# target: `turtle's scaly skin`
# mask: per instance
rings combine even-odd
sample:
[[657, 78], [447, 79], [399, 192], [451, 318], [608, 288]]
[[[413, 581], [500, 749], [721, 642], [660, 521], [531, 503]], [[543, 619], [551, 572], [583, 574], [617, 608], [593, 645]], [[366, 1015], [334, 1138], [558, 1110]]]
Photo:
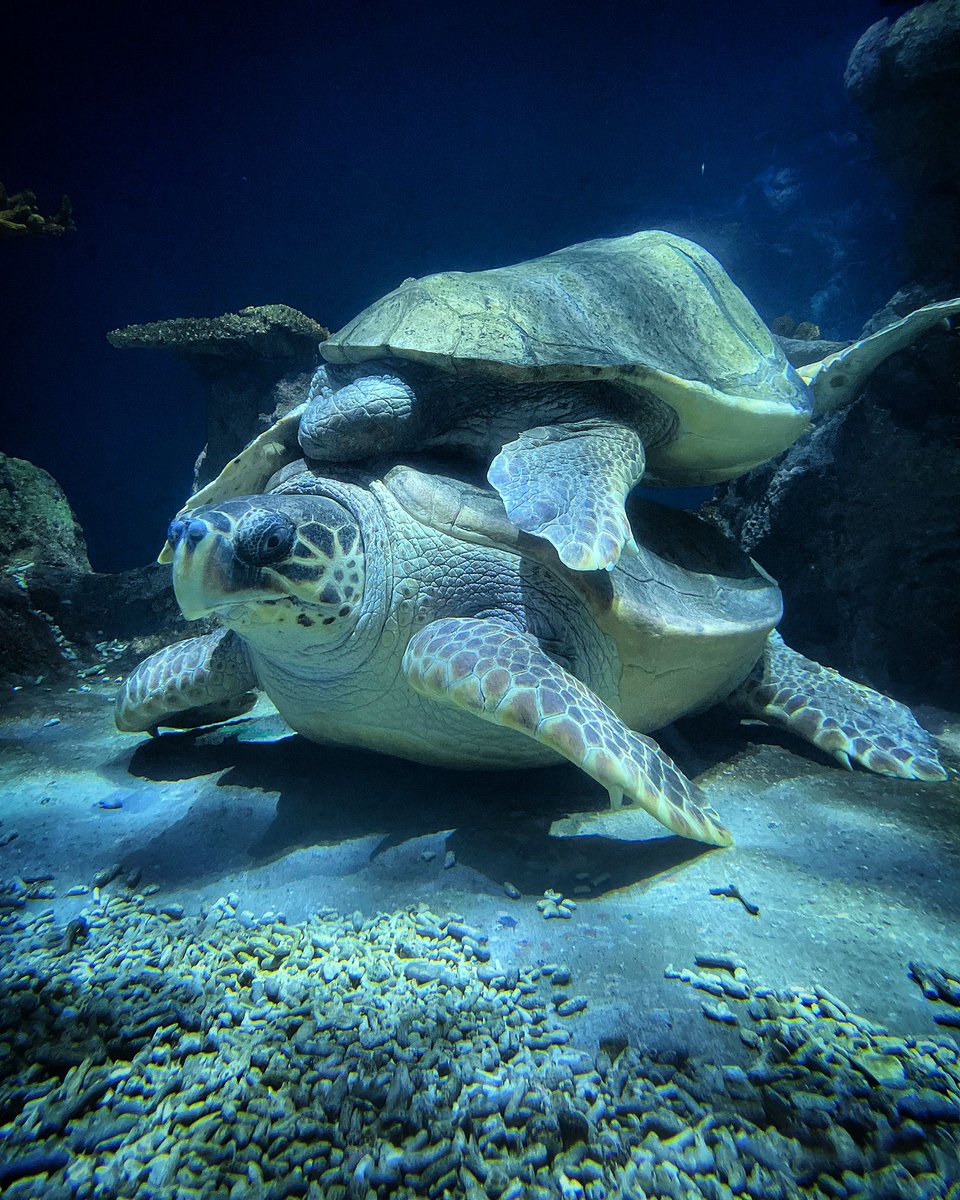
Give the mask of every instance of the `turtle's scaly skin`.
[[116, 725], [123, 732], [145, 732], [155, 730], [160, 725], [189, 728], [215, 723], [240, 715], [252, 708], [257, 698], [257, 680], [251, 669], [246, 649], [239, 638], [220, 632], [188, 639], [164, 649], [160, 658], [152, 656], [140, 664], [125, 681], [116, 703]]
[[512, 526], [493, 492], [397, 466], [382, 479], [356, 476], [350, 483], [302, 471], [279, 480], [275, 494], [239, 498], [199, 510], [172, 525], [175, 594], [187, 617], [218, 613], [229, 631], [165, 650], [140, 666], [120, 691], [117, 720], [127, 729], [200, 720], [208, 704], [222, 717], [253, 682], [266, 691], [288, 723], [310, 739], [362, 746], [424, 761], [464, 767], [542, 765], [566, 757], [603, 785], [615, 806], [625, 799], [637, 803], [677, 834], [724, 846], [731, 838], [696, 787], [645, 733], [685, 713], [722, 702], [793, 729], [803, 737], [876, 770], [929, 780], [944, 777], [932, 741], [905, 708], [792, 652], [772, 633], [781, 611], [776, 584], [716, 530], [691, 516], [633, 500], [628, 507], [638, 552], [611, 573], [565, 570], [551, 547]]
[[829, 754], [849, 770], [854, 760], [876, 774], [934, 782], [946, 778], [932, 739], [918, 725], [910, 709], [891, 698], [789, 649], [778, 634], [772, 633], [759, 664], [730, 700], [752, 715], [792, 731]]
[[[491, 465], [487, 478], [501, 496], [509, 496], [508, 515], [518, 527], [533, 532], [560, 548], [561, 561], [573, 570], [590, 570], [599, 564], [616, 563], [622, 548], [630, 555], [637, 552], [624, 505], [634, 483], [643, 473], [644, 449], [640, 436], [632, 430], [608, 426], [601, 422], [575, 422], [556, 427], [538, 427], [524, 432], [513, 444], [510, 455], [498, 454]], [[592, 435], [578, 461], [579, 470], [572, 474], [564, 469], [566, 445], [572, 433], [576, 437], [588, 426]], [[551, 476], [554, 482], [549, 495], [544, 495], [543, 475]], [[593, 496], [589, 507], [578, 502], [585, 492]]]

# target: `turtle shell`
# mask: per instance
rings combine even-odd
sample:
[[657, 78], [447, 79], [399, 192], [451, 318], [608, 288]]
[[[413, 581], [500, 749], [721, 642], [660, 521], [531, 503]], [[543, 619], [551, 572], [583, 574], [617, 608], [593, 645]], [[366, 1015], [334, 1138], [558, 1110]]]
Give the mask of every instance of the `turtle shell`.
[[509, 521], [499, 497], [491, 490], [400, 465], [391, 469], [373, 491], [383, 488], [415, 519], [460, 540], [508, 550], [548, 568], [559, 586], [578, 595], [593, 620], [615, 645], [620, 665], [618, 713], [633, 729], [654, 730], [685, 714], [713, 705], [740, 684], [760, 657], [765, 641], [782, 616], [782, 597], [777, 583], [717, 528], [694, 515], [631, 496], [626, 509], [639, 548], [636, 556], [622, 556], [614, 571], [577, 572], [564, 567], [551, 544], [524, 533]]
[[[389, 356], [428, 364], [451, 375], [480, 374], [513, 382], [606, 380], [636, 394], [652, 393], [676, 412], [675, 436], [648, 450], [646, 480], [668, 484], [706, 483], [730, 478], [778, 454], [810, 425], [812, 395], [745, 296], [706, 250], [683, 238], [664, 231], [644, 231], [629, 236], [588, 241], [512, 266], [476, 272], [445, 272], [407, 281], [359, 314], [319, 348], [331, 363], [356, 363]], [[437, 433], [443, 432], [443, 412], [436, 413]]]

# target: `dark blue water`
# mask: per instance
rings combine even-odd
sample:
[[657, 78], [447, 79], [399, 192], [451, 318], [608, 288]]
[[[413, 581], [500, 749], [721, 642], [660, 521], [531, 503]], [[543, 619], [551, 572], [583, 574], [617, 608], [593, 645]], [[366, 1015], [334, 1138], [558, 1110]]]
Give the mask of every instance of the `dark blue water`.
[[717, 254], [768, 320], [784, 312], [819, 322], [827, 336], [852, 335], [898, 284], [897, 197], [874, 166], [843, 96], [842, 71], [852, 45], [870, 23], [907, 7], [856, 0], [831, 6], [601, 3], [284, 5], [268, 15], [263, 4], [184, 6], [157, 3], [21, 15], [3, 49], [4, 130], [0, 177], [10, 191], [30, 186], [51, 211], [65, 190], [73, 201], [78, 232], [70, 238], [3, 242], [4, 450], [46, 466], [63, 484], [85, 527], [95, 567], [113, 570], [152, 558], [170, 516], [189, 491], [194, 457], [204, 441], [203, 394], [187, 368], [160, 354], [117, 352], [104, 339], [113, 326], [183, 315], [211, 315], [251, 304], [284, 301], [335, 327], [407, 276], [448, 268], [479, 268], [519, 260], [580, 240], [664, 225], [696, 238]]

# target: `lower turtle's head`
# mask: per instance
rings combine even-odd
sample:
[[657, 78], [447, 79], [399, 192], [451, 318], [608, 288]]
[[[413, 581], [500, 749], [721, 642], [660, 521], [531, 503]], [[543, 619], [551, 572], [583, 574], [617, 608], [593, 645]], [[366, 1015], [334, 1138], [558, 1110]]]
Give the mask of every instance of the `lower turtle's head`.
[[363, 593], [365, 573], [362, 533], [355, 517], [345, 506], [323, 495], [267, 495], [236, 498], [188, 512], [172, 522], [167, 534], [173, 549], [173, 582], [178, 603], [187, 620], [215, 614], [231, 627], [250, 636], [308, 630], [311, 640], [329, 641], [353, 624]]

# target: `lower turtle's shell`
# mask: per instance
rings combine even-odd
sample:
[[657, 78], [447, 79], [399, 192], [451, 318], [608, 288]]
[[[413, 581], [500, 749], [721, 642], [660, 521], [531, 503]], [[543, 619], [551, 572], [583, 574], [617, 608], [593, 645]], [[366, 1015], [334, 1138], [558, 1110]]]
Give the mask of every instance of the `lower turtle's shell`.
[[[766, 639], [782, 617], [782, 594], [774, 580], [712, 525], [693, 515], [634, 498], [626, 506], [640, 554], [622, 557], [616, 571], [588, 573], [595, 587], [603, 590], [605, 577], [613, 580], [611, 605], [606, 610], [595, 602], [592, 609], [598, 625], [616, 642], [622, 667], [619, 716], [632, 727], [649, 732], [683, 715], [707, 708], [728, 696], [747, 676], [761, 656]], [[585, 573], [568, 572], [575, 581]]]
[[[511, 382], [606, 380], [636, 394], [651, 393], [674, 409], [678, 418], [673, 439], [648, 451], [647, 479], [668, 484], [711, 482], [732, 477], [784, 450], [808, 427], [812, 405], [809, 391], [745, 296], [708, 252], [686, 239], [661, 231], [646, 231], [622, 238], [592, 240], [513, 266], [478, 272], [445, 272], [407, 281], [365, 310], [320, 347], [323, 357], [333, 363], [357, 363], [388, 356], [429, 364], [452, 375], [479, 374]], [[444, 431], [444, 412], [435, 413], [436, 433]]]
[[592, 620], [616, 647], [621, 671], [617, 712], [628, 725], [641, 731], [653, 731], [683, 715], [705, 708], [724, 698], [744, 680], [761, 656], [765, 641], [782, 616], [782, 595], [775, 581], [714, 526], [692, 514], [631, 496], [626, 507], [638, 547], [637, 556], [622, 556], [614, 571], [579, 572], [563, 567], [551, 545], [522, 533], [508, 521], [500, 499], [490, 490], [402, 466], [393, 468], [372, 490], [384, 488], [416, 519], [462, 541], [493, 545], [519, 554], [548, 568], [561, 588], [578, 594]]

